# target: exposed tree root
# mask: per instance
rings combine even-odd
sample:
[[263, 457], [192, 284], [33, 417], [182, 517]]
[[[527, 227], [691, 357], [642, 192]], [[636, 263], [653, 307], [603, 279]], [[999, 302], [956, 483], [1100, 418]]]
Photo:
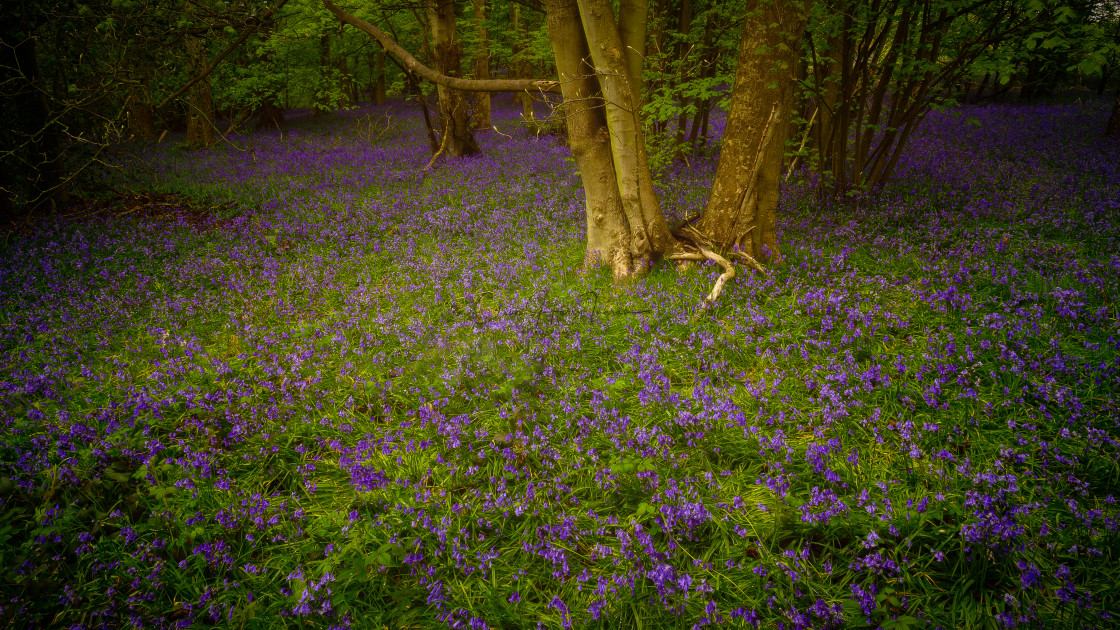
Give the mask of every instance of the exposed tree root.
[[450, 128], [447, 122], [445, 122], [444, 127], [443, 135], [440, 146], [437, 152], [433, 155], [431, 159], [421, 172], [421, 177], [428, 172], [437, 160], [445, 151], [448, 144], [447, 140], [450, 133]]
[[748, 265], [757, 271], [765, 274], [769, 272], [767, 269], [759, 263], [750, 255], [740, 251], [733, 251], [731, 255], [737, 256], [746, 261]]
[[727, 259], [700, 245], [700, 252], [707, 258], [714, 261], [722, 267], [724, 271], [717, 280], [710, 293], [701, 304], [697, 312], [697, 316], [702, 312], [708, 309], [718, 298], [723, 288], [727, 282], [735, 276], [735, 270], [733, 266]]
[[702, 245], [697, 245], [700, 253], [684, 252], [669, 255], [665, 258], [672, 260], [711, 260], [721, 266], [724, 270], [715, 283], [711, 291], [700, 304], [690, 322], [694, 323], [702, 313], [706, 311], [715, 303], [727, 282], [735, 276], [735, 268], [727, 259]]

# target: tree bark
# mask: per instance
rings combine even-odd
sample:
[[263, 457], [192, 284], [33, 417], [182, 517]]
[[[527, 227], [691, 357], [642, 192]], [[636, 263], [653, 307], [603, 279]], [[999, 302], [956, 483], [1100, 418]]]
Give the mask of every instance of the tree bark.
[[[518, 5], [514, 4], [511, 9], [511, 17], [513, 32], [513, 38], [512, 49], [515, 67], [515, 73], [518, 78], [526, 78], [531, 76], [532, 70], [531, 64], [526, 60], [526, 52], [528, 45], [528, 37], [524, 19]], [[534, 119], [532, 94], [528, 91], [522, 91], [514, 94], [513, 101], [522, 104], [522, 118], [527, 122]]]
[[313, 112], [315, 116], [323, 116], [329, 114], [333, 108], [328, 95], [333, 91], [333, 80], [334, 69], [331, 63], [330, 34], [322, 34], [319, 42], [320, 50], [318, 94], [315, 95]]
[[[191, 146], [199, 146], [208, 147], [214, 144], [213, 121], [215, 116], [209, 76], [193, 84], [189, 90], [186, 137], [186, 143]], [[207, 67], [205, 43], [201, 39], [193, 37], [187, 37], [185, 41], [192, 64], [192, 71], [200, 73]]]
[[156, 137], [152, 108], [145, 85], [136, 87], [130, 92], [128, 102], [128, 127], [130, 136], [143, 140], [150, 140]]
[[1117, 98], [1111, 113], [1106, 131], [1106, 137], [1115, 141], [1120, 141], [1120, 89], [1117, 92]]
[[[448, 155], [454, 157], [478, 154], [480, 150], [474, 138], [468, 108], [467, 100], [463, 92], [444, 85], [437, 85], [440, 112], [444, 127], [444, 136], [441, 140], [441, 144]], [[451, 77], [461, 77], [460, 43], [457, 37], [454, 7], [454, 0], [426, 0], [432, 37], [433, 55], [439, 72]]]
[[583, 183], [587, 232], [587, 244], [583, 267], [585, 271], [597, 263], [607, 264], [616, 279], [628, 277], [633, 271], [630, 224], [623, 210], [612, 161], [611, 136], [601, 103], [602, 93], [592, 68], [585, 63], [590, 54], [575, 0], [548, 0], [548, 31], [558, 71], [564, 101], [563, 110], [568, 130], [569, 145]]
[[257, 131], [276, 128], [278, 129], [283, 126], [286, 120], [285, 118], [284, 109], [274, 102], [271, 98], [263, 102], [260, 106], [257, 111], [258, 120], [256, 126]]
[[793, 79], [808, 14], [807, 7], [796, 0], [750, 0], [738, 54], [738, 62], [722, 148], [711, 195], [705, 210], [696, 226], [697, 231], [712, 242], [722, 246], [730, 246], [740, 242], [755, 259], [781, 259], [776, 236], [776, 215], [780, 178], [789, 113], [794, 103]]
[[337, 67], [339, 72], [339, 88], [341, 96], [340, 103], [340, 107], [347, 107], [359, 101], [354, 92], [354, 86], [345, 57], [340, 57]]
[[625, 215], [630, 227], [632, 261], [635, 273], [642, 274], [669, 249], [672, 239], [653, 191], [652, 182], [646, 162], [636, 96], [631, 88], [630, 75], [619, 30], [609, 0], [578, 0], [577, 4], [596, 73], [603, 94], [616, 180]]
[[674, 142], [676, 156], [683, 155], [683, 146], [688, 115], [687, 107], [688, 99], [681, 94], [682, 86], [685, 81], [686, 69], [686, 57], [689, 51], [687, 40], [691, 32], [692, 14], [692, 7], [691, 0], [681, 0], [678, 22], [678, 32], [681, 38], [675, 48], [675, 54], [678, 65], [675, 90], [678, 100], [679, 111]]
[[[480, 45], [474, 60], [474, 78], [482, 80], [490, 79], [490, 54], [488, 32], [486, 28], [486, 0], [474, 0], [474, 17], [479, 33]], [[475, 94], [474, 105], [474, 121], [477, 129], [489, 129], [491, 125], [491, 94], [487, 92], [480, 92]]]
[[28, 37], [19, 41], [0, 33], [0, 70], [5, 71], [0, 82], [0, 97], [6, 97], [14, 107], [4, 113], [14, 125], [5, 130], [5, 139], [13, 144], [6, 148], [14, 151], [22, 168], [17, 172], [0, 171], [0, 223], [16, 220], [16, 201], [33, 207], [46, 205], [54, 209], [63, 208], [68, 202], [68, 192], [64, 181], [62, 165], [63, 155], [58, 131], [51, 121], [52, 116], [39, 68], [36, 37]]
[[646, 51], [647, 26], [649, 10], [648, 0], [620, 0], [619, 21], [619, 30], [626, 57], [631, 85], [631, 90], [639, 104], [642, 102], [644, 90], [643, 75]]

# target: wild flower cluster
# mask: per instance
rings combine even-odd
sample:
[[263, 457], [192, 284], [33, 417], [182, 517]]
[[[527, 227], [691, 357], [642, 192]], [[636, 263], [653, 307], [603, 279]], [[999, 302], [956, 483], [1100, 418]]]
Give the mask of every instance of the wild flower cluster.
[[[479, 133], [485, 157], [442, 162], [429, 173], [417, 113], [405, 105], [363, 109], [189, 153], [158, 145], [138, 148], [105, 178], [239, 210], [199, 221], [197, 212], [96, 222], [54, 221], [8, 240], [0, 261], [0, 615], [8, 626], [88, 628], [277, 627], [730, 627], [821, 628], [1108, 627], [1120, 606], [1118, 327], [1120, 150], [1096, 140], [1108, 109], [1092, 104], [966, 108], [935, 114], [914, 139], [891, 188], [821, 203], [812, 175], [797, 173], [783, 191], [780, 225], [786, 263], [767, 275], [739, 274], [710, 312], [691, 324], [694, 309], [720, 270], [680, 273], [666, 266], [621, 289], [602, 273], [576, 274], [584, 239], [583, 194], [566, 149], [554, 139], [515, 131], [513, 109], [496, 108], [500, 133]], [[673, 218], [701, 209], [715, 159], [680, 165], [665, 177], [663, 204]]]

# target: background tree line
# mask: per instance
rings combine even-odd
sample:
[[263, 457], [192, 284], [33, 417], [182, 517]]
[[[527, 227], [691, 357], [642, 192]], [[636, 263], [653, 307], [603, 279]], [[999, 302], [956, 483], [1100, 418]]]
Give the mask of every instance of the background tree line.
[[[364, 102], [383, 104], [390, 94], [420, 101], [433, 154], [455, 157], [479, 152], [474, 133], [489, 128], [490, 99], [502, 96], [522, 103], [526, 125], [566, 131], [588, 192], [588, 253], [626, 276], [665, 256], [691, 258], [733, 249], [752, 259], [777, 254], [771, 230], [781, 172], [799, 165], [817, 170], [821, 195], [841, 195], [886, 184], [911, 134], [930, 110], [963, 102], [1042, 98], [1074, 87], [1102, 94], [1119, 81], [1120, 4], [1112, 0], [728, 0], [549, 0], [427, 0], [332, 3], [319, 0], [45, 0], [8, 7], [0, 41], [0, 222], [67, 206], [73, 194], [97, 193], [92, 167], [114, 143], [162, 140], [168, 132], [183, 132], [186, 145], [205, 150], [234, 130], [283, 127], [288, 111], [304, 107], [320, 116]], [[711, 113], [719, 110], [729, 113], [721, 147], [728, 168], [717, 177], [705, 215], [671, 232], [660, 215], [652, 183], [670, 162], [712, 150]], [[562, 91], [566, 104], [550, 122], [533, 120], [532, 101]], [[1114, 114], [1106, 133], [1120, 139], [1120, 115]], [[613, 140], [605, 147], [592, 142], [601, 127]], [[616, 181], [604, 184], [586, 176], [611, 171]]]

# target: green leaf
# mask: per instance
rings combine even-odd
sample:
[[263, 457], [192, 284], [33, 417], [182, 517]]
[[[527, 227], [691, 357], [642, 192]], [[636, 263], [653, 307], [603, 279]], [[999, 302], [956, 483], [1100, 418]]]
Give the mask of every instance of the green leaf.
[[863, 613], [859, 602], [850, 599], [843, 602], [843, 608], [845, 619], [854, 622], [863, 618]]
[[104, 477], [123, 485], [130, 481], [130, 475], [112, 470], [106, 470], [103, 474]]

